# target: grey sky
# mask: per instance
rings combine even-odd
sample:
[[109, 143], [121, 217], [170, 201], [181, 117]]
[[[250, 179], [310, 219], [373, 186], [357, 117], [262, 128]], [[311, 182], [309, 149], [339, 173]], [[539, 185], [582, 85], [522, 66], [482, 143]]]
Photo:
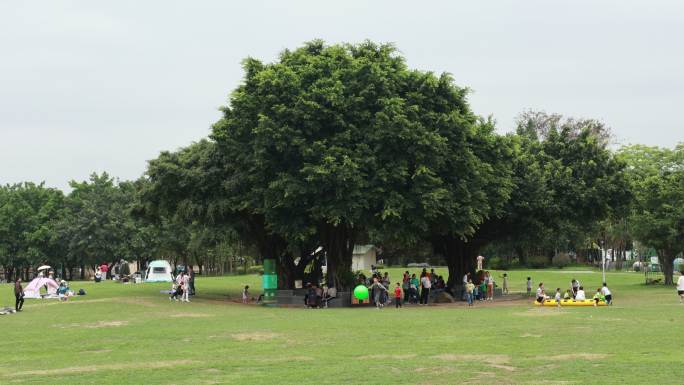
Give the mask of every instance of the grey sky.
[[305, 41], [318, 38], [331, 42], [371, 40], [396, 43], [411, 67], [453, 74], [458, 84], [472, 88], [471, 103], [477, 114], [495, 116], [501, 131], [509, 131], [518, 112], [532, 108], [576, 116], [600, 118], [613, 128], [619, 142], [669, 146], [684, 139], [684, 131], [680, 111], [684, 97], [684, 2], [678, 1], [383, 1], [179, 1], [8, 1], [0, 1], [0, 183], [44, 180], [49, 185], [66, 189], [69, 179], [83, 180], [93, 171], [106, 171], [123, 179], [137, 178], [159, 151], [175, 149], [207, 135], [211, 124], [219, 118], [218, 108], [243, 77], [239, 61], [248, 55], [271, 62], [282, 49], [296, 47]]

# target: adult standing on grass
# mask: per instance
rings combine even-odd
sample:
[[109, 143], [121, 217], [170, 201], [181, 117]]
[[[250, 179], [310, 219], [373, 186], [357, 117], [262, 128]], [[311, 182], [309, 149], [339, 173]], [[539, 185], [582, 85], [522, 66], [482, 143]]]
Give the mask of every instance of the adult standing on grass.
[[21, 311], [23, 306], [24, 301], [24, 297], [23, 288], [21, 284], [21, 278], [17, 278], [15, 282], [14, 290], [15, 298], [15, 310], [17, 311]]
[[420, 285], [420, 282], [416, 276], [414, 272], [411, 277], [410, 284], [410, 302], [414, 304], [416, 304], [418, 299], [418, 289]]
[[184, 290], [182, 297], [182, 301], [187, 302], [191, 302], [189, 301], [190, 287], [190, 275], [188, 274], [182, 274], [182, 279]]
[[421, 294], [420, 303], [427, 306], [428, 302], [431, 288], [432, 287], [430, 279], [427, 273], [423, 272], [421, 275], [421, 280], [420, 278], [421, 286]]
[[485, 278], [487, 286], [487, 300], [493, 300], [494, 284], [494, 278], [487, 270]]
[[194, 284], [195, 278], [195, 274], [193, 269], [191, 265], [189, 268], [188, 266], [189, 286], [189, 295], [195, 296], [195, 288]]
[[579, 281], [574, 278], [573, 278], [571, 282], [571, 289], [573, 294], [573, 299], [576, 299], [577, 294], [580, 287], [580, 285]]
[[678, 280], [677, 285], [677, 289], [680, 300], [680, 304], [684, 302], [684, 270], [679, 273], [681, 274]]
[[411, 279], [409, 271], [407, 271], [403, 274], [402, 287], [402, 288], [404, 292], [404, 303], [406, 303], [409, 301], [409, 297], [410, 281]]

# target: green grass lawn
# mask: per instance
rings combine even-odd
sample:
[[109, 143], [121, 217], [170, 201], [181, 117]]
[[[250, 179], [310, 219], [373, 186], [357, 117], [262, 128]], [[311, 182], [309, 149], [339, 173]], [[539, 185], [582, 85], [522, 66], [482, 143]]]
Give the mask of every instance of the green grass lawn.
[[[188, 304], [172, 302], [160, 290], [169, 288], [166, 284], [71, 283], [72, 289], [84, 288], [88, 294], [63, 303], [53, 300], [28, 300], [22, 313], [0, 317], [0, 384], [404, 384], [620, 384], [635, 383], [678, 384], [684, 383], [682, 341], [684, 306], [679, 304], [673, 288], [645, 286], [640, 273], [609, 273], [608, 280], [616, 302], [611, 308], [536, 308], [531, 305], [532, 300], [477, 303], [473, 309], [460, 304], [377, 310], [370, 308], [311, 310], [300, 308], [268, 308], [237, 303], [241, 285], [260, 287], [258, 276], [238, 276], [197, 279], [198, 297]], [[590, 294], [601, 284], [600, 272], [572, 270], [509, 271], [512, 292], [523, 292], [528, 274], [536, 284], [542, 279], [548, 289], [568, 286], [571, 278], [578, 278]], [[13, 305], [12, 286], [0, 285], [0, 305]], [[394, 283], [404, 269], [389, 269]], [[446, 275], [444, 267], [437, 272]]]

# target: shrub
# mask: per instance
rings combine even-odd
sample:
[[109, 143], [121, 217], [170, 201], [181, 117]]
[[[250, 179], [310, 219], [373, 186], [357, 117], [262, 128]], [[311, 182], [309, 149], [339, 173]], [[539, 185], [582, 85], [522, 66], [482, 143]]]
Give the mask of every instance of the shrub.
[[565, 253], [558, 253], [553, 257], [552, 261], [552, 265], [557, 268], [561, 269], [567, 266], [571, 263], [571, 259], [569, 254]]
[[248, 274], [255, 274], [262, 275], [264, 274], [264, 270], [262, 265], [253, 265], [255, 266], [250, 266], [247, 270]]
[[532, 256], [528, 257], [527, 262], [527, 266], [531, 268], [544, 268], [548, 266], [548, 258], [544, 256], [534, 255], [536, 256]]
[[490, 258], [487, 264], [487, 268], [494, 270], [507, 270], [511, 267], [509, 263], [504, 259], [499, 257], [494, 257]]

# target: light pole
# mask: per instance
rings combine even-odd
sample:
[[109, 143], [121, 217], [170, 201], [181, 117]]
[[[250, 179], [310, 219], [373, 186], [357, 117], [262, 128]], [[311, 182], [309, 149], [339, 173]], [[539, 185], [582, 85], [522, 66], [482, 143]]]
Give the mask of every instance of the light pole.
[[606, 261], [606, 252], [604, 249], [604, 242], [602, 239], [601, 244], [602, 264], [602, 283], [606, 283], [605, 267]]

